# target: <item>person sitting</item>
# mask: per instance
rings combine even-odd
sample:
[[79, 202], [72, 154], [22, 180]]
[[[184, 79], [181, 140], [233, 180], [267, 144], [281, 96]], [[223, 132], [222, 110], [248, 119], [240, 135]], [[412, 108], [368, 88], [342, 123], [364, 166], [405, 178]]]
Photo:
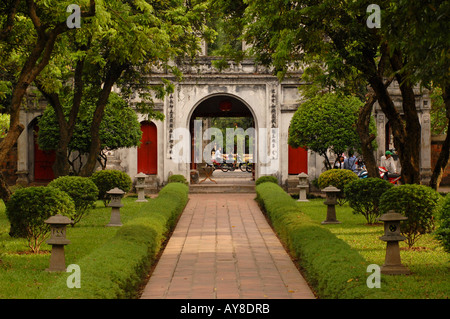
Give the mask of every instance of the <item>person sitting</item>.
[[400, 176], [397, 171], [396, 165], [394, 160], [392, 156], [394, 154], [389, 150], [384, 153], [386, 154], [381, 157], [381, 161], [380, 166], [385, 168], [388, 172], [382, 177], [387, 180], [390, 178], [395, 178]]
[[220, 146], [216, 151], [215, 154], [216, 160], [218, 163], [222, 163], [223, 161], [221, 150]]

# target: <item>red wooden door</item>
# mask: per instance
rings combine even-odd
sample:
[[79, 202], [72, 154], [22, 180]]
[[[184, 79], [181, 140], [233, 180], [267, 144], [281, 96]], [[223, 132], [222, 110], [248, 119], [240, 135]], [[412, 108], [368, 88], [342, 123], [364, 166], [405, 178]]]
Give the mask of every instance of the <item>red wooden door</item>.
[[37, 182], [46, 182], [50, 181], [54, 179], [54, 174], [52, 168], [55, 161], [55, 151], [44, 151], [39, 148], [37, 140], [37, 135], [39, 128], [37, 124], [34, 127], [34, 180]]
[[155, 124], [150, 122], [141, 122], [141, 129], [143, 133], [142, 135], [140, 148], [139, 146], [138, 151], [138, 173], [142, 172], [143, 173], [148, 175], [152, 175], [157, 174], [157, 129]]
[[308, 172], [307, 150], [303, 148], [300, 147], [295, 149], [290, 146], [287, 147], [289, 147], [288, 152], [288, 174], [299, 174], [303, 172], [303, 173], [307, 174]]

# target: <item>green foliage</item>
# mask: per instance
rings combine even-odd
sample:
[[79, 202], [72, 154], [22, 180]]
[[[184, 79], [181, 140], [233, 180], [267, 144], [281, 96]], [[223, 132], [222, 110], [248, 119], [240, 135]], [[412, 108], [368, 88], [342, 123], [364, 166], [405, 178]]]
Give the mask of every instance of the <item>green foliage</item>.
[[346, 185], [350, 184], [354, 181], [358, 180], [358, 176], [350, 170], [342, 169], [331, 169], [321, 173], [318, 179], [318, 185], [320, 189], [325, 188], [329, 186], [333, 186], [343, 191], [344, 191]]
[[260, 176], [255, 182], [255, 184], [256, 186], [263, 183], [268, 182], [274, 183], [278, 185], [278, 179], [274, 176]]
[[[99, 131], [102, 149], [114, 150], [119, 148], [134, 147], [139, 145], [142, 134], [136, 112], [127, 105], [126, 101], [121, 98], [115, 93], [111, 93], [108, 103], [105, 109], [105, 113], [101, 122]], [[68, 148], [69, 152], [79, 151], [82, 154], [88, 154], [91, 142], [91, 138], [89, 133], [94, 113], [95, 105], [89, 99], [82, 107], [79, 113], [74, 132]], [[52, 150], [57, 149], [60, 136], [58, 125], [54, 109], [51, 106], [47, 107], [39, 121], [39, 129], [38, 139], [39, 147], [44, 150]], [[70, 107], [66, 105], [65, 110], [66, 119], [68, 120], [70, 111]]]
[[5, 137], [8, 131], [10, 123], [10, 116], [7, 114], [1, 114], [0, 112], [0, 139]]
[[447, 194], [443, 201], [442, 205], [439, 210], [438, 217], [439, 223], [440, 223], [438, 228], [436, 231], [436, 237], [442, 244], [446, 252], [450, 253], [450, 194]]
[[132, 186], [132, 182], [130, 177], [124, 172], [117, 170], [101, 170], [93, 173], [91, 179], [97, 187], [99, 192], [98, 194], [98, 198], [103, 201], [105, 206], [109, 203], [110, 199], [109, 195], [106, 193], [110, 190], [117, 187], [126, 193], [130, 190]]
[[316, 293], [322, 298], [338, 299], [358, 298], [370, 298], [371, 292], [367, 290], [365, 267], [361, 266], [366, 264], [365, 259], [345, 242], [339, 239], [327, 229], [314, 222], [300, 210], [298, 203], [293, 199], [279, 186], [272, 183], [264, 183], [256, 187], [257, 199], [264, 211], [267, 215], [279, 237], [305, 272], [308, 282], [313, 286]]
[[182, 175], [177, 174], [169, 176], [168, 181], [168, 183], [182, 183], [186, 185], [188, 185], [189, 184], [185, 177]]
[[354, 97], [330, 93], [327, 93], [322, 95], [318, 95], [301, 104], [292, 118], [290, 124], [288, 141], [289, 145], [295, 148], [300, 147], [305, 147], [325, 157], [327, 169], [331, 169], [331, 165], [327, 156], [327, 150], [331, 150], [336, 154], [341, 154], [349, 149], [359, 150], [360, 146], [360, 141], [359, 136], [356, 130], [356, 125], [359, 109], [363, 104], [360, 100]]
[[96, 298], [103, 299], [135, 298], [140, 286], [147, 277], [150, 266], [155, 262], [162, 243], [174, 227], [188, 200], [188, 187], [180, 183], [170, 183], [161, 190], [157, 198], [140, 205], [140, 217], [133, 219], [122, 226], [113, 238], [76, 262], [82, 270], [82, 289], [67, 289], [67, 278], [63, 277], [53, 286], [43, 294], [43, 298], [48, 299], [61, 298], [65, 299], [70, 298], [92, 299]]
[[419, 237], [423, 234], [429, 233], [433, 231], [436, 211], [440, 202], [441, 196], [436, 191], [429, 187], [424, 185], [408, 184], [394, 187], [385, 192], [381, 197], [379, 209], [382, 214], [392, 210], [405, 216], [409, 219], [401, 222], [401, 232], [406, 238], [408, 246], [412, 247]]
[[379, 216], [381, 215], [379, 209], [381, 195], [393, 186], [393, 185], [387, 181], [379, 178], [367, 178], [365, 179], [358, 179], [346, 185], [344, 189], [345, 198], [346, 198], [350, 206], [355, 214], [362, 214], [366, 219], [369, 224], [374, 224]]
[[11, 225], [10, 235], [16, 237], [26, 237], [27, 239], [29, 248], [35, 253], [39, 252], [41, 244], [48, 236], [51, 227], [43, 222], [53, 215], [60, 214], [68, 217], [72, 219], [75, 214], [75, 206], [73, 201], [68, 194], [57, 188], [51, 187], [44, 187], [31, 187], [19, 189], [12, 194], [10, 199], [6, 204], [6, 213]]
[[79, 222], [84, 215], [95, 203], [98, 198], [99, 191], [97, 187], [93, 181], [89, 177], [68, 176], [64, 176], [56, 179], [50, 182], [48, 186], [55, 187], [67, 193], [72, 199], [74, 201], [76, 214], [73, 219], [73, 225]]
[[341, 190], [338, 201], [341, 206], [345, 201], [345, 195], [344, 190], [347, 185], [359, 179], [355, 173], [350, 170], [344, 169], [332, 169], [321, 173], [319, 177], [317, 182], [319, 187], [319, 189], [323, 189], [329, 186], [333, 186]]

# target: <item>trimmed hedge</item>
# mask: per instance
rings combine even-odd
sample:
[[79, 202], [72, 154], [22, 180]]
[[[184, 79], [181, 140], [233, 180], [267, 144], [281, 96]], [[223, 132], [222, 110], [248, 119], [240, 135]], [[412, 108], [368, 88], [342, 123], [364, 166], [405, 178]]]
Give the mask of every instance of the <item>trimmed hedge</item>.
[[255, 185], [258, 186], [260, 184], [267, 182], [271, 182], [277, 184], [278, 184], [278, 180], [275, 176], [271, 176], [267, 175], [269, 176], [262, 176], [258, 178], [255, 182]]
[[161, 190], [157, 198], [147, 203], [142, 203], [142, 216], [124, 224], [110, 241], [76, 262], [80, 266], [81, 274], [81, 289], [68, 289], [66, 283], [68, 275], [63, 275], [56, 285], [49, 289], [41, 298], [55, 298], [68, 299], [72, 298], [93, 299], [99, 298], [101, 299], [136, 298], [137, 288], [142, 282], [161, 247], [162, 242], [169, 231], [173, 229], [188, 200], [188, 187], [181, 183], [170, 183]]
[[450, 193], [445, 196], [442, 205], [439, 210], [438, 217], [440, 224], [436, 231], [436, 235], [437, 239], [441, 242], [446, 252], [450, 253]]
[[105, 208], [110, 200], [110, 196], [106, 193], [110, 190], [117, 187], [126, 193], [129, 192], [132, 186], [132, 181], [128, 174], [124, 172], [117, 170], [101, 170], [93, 173], [90, 178], [94, 182], [98, 189], [98, 198], [104, 202]]
[[410, 248], [422, 234], [430, 233], [434, 230], [436, 213], [442, 198], [435, 190], [430, 187], [424, 185], [408, 184], [393, 187], [388, 190], [381, 196], [379, 209], [382, 214], [392, 210], [409, 218], [400, 224], [402, 235], [406, 237], [406, 242]]
[[188, 185], [189, 184], [185, 177], [182, 175], [177, 174], [169, 176], [168, 181], [168, 183], [172, 183], [176, 182], [186, 184], [184, 185]]
[[337, 237], [324, 227], [314, 222], [300, 210], [298, 203], [293, 199], [280, 187], [273, 183], [264, 183], [256, 186], [257, 200], [268, 217], [281, 240], [297, 260], [298, 265], [304, 270], [305, 277], [320, 298], [335, 299], [347, 299], [370, 298], [371, 293], [366, 284], [366, 274], [367, 261], [357, 252], [351, 249], [349, 245]]
[[353, 209], [353, 213], [363, 215], [368, 223], [369, 224], [375, 224], [381, 215], [379, 208], [381, 196], [394, 185], [380, 178], [376, 178], [368, 177], [370, 178], [359, 179], [347, 184], [344, 189], [344, 193], [349, 205]]
[[53, 215], [60, 214], [68, 217], [72, 219], [75, 214], [75, 206], [73, 201], [68, 194], [58, 188], [42, 186], [17, 189], [6, 204], [6, 214], [11, 226], [9, 235], [13, 237], [22, 237], [27, 238], [28, 245], [33, 252], [38, 253], [41, 245], [50, 234], [50, 226], [44, 222]]
[[67, 193], [71, 197], [74, 202], [76, 212], [73, 217], [73, 225], [79, 222], [84, 215], [89, 209], [95, 205], [95, 201], [97, 200], [99, 191], [97, 187], [93, 181], [89, 177], [71, 176], [62, 176], [50, 182], [48, 186], [57, 188]]

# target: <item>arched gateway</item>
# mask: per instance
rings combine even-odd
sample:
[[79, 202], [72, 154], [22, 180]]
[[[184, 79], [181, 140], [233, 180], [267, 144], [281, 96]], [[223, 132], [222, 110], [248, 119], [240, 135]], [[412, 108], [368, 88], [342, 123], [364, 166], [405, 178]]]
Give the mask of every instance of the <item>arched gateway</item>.
[[[298, 172], [292, 168], [293, 163], [302, 162], [293, 166], [304, 168], [308, 174], [308, 152], [289, 152], [287, 141], [289, 122], [299, 104], [300, 97], [298, 91], [300, 74], [294, 74], [281, 82], [268, 70], [257, 65], [250, 59], [237, 64], [230, 63], [229, 68], [220, 72], [212, 66], [213, 57], [200, 57], [195, 65], [180, 65], [184, 75], [183, 82], [177, 82], [174, 93], [156, 103], [156, 107], [165, 113], [165, 121], [155, 121], [157, 133], [157, 155], [158, 161], [156, 173], [152, 177], [155, 185], [161, 185], [167, 181], [169, 174], [181, 174], [190, 180], [190, 170], [195, 166], [193, 153], [195, 146], [193, 142], [195, 120], [202, 121], [202, 134], [209, 126], [207, 118], [245, 117], [253, 121], [256, 140], [257, 161], [255, 167], [255, 178], [264, 175], [276, 175], [284, 185], [289, 178], [289, 170], [297, 172], [290, 176], [296, 180]], [[138, 151], [128, 149], [114, 152], [114, 157], [120, 160], [120, 167], [133, 177], [140, 172], [138, 162]], [[162, 77], [170, 79], [170, 74], [160, 73], [152, 76], [156, 83]], [[209, 141], [204, 139], [202, 146], [206, 145]], [[142, 115], [140, 121], [147, 119]], [[188, 134], [184, 140], [183, 134]]]
[[[234, 116], [249, 118], [253, 121], [255, 133], [255, 151], [258, 156], [255, 165], [255, 178], [265, 175], [275, 175], [283, 186], [291, 185], [294, 192], [298, 181], [297, 175], [302, 172], [307, 173], [311, 180], [319, 176], [323, 167], [323, 159], [317, 154], [301, 149], [291, 149], [287, 143], [290, 120], [301, 102], [299, 91], [301, 73], [290, 73], [281, 82], [267, 69], [260, 66], [251, 59], [247, 59], [238, 64], [230, 62], [229, 67], [220, 72], [212, 66], [214, 57], [200, 56], [194, 64], [178, 65], [183, 73], [183, 81], [179, 82], [168, 73], [163, 71], [151, 75], [151, 80], [160, 85], [161, 78], [174, 80], [175, 90], [163, 100], [156, 101], [155, 108], [165, 114], [165, 121], [148, 121], [146, 116], [139, 114], [139, 120], [142, 124], [144, 145], [139, 148], [122, 149], [109, 153], [107, 167], [124, 171], [134, 180], [136, 175], [141, 171], [147, 174], [147, 191], [156, 191], [165, 184], [171, 174], [182, 174], [189, 180], [192, 167], [193, 130], [196, 118], [202, 119], [203, 130], [210, 127], [207, 123], [207, 118], [215, 117], [224, 118]], [[17, 182], [29, 183], [35, 180], [33, 139], [31, 121], [44, 112], [40, 106], [35, 108], [29, 108], [21, 110], [20, 119], [26, 128], [18, 139]], [[422, 125], [422, 170], [429, 170], [430, 165], [429, 134], [429, 96], [418, 93], [417, 96]], [[374, 114], [378, 128], [377, 143], [383, 146], [388, 134], [384, 132], [386, 125], [385, 118], [376, 104]], [[184, 153], [180, 160], [181, 133], [186, 134]], [[401, 98], [395, 83], [392, 89], [392, 95]], [[210, 142], [204, 140], [202, 146]], [[379, 152], [384, 151], [384, 147], [380, 147]]]

